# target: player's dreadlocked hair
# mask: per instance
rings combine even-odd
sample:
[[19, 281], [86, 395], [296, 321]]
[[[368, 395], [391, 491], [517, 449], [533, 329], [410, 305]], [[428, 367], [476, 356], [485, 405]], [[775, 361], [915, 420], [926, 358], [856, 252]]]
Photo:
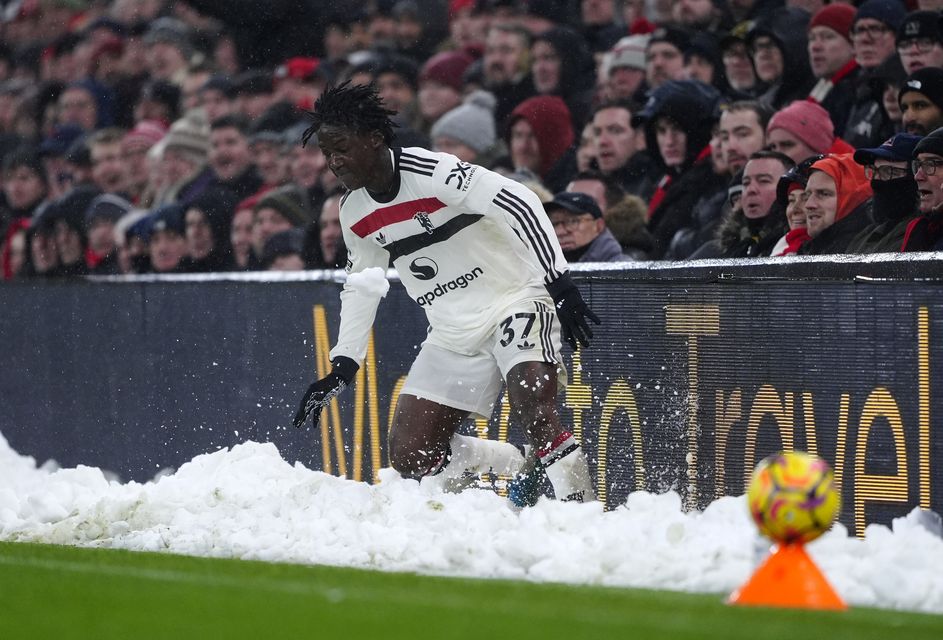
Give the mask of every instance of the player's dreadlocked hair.
[[374, 84], [364, 85], [351, 85], [349, 80], [340, 85], [328, 87], [316, 101], [313, 112], [307, 112], [312, 120], [311, 126], [303, 133], [302, 144], [306, 145], [309, 140], [325, 124], [350, 129], [363, 134], [379, 131], [387, 145], [391, 145], [394, 136], [393, 128], [398, 126], [389, 118], [397, 113], [385, 108]]

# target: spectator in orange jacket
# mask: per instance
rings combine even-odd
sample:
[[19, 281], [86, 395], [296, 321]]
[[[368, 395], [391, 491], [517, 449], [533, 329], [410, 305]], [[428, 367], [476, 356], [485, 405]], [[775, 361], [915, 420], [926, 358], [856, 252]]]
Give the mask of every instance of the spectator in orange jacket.
[[812, 165], [805, 191], [806, 199], [805, 206], [808, 232], [812, 239], [803, 244], [797, 253], [816, 255], [843, 253], [852, 240], [870, 221], [866, 206], [873, 193], [870, 182], [865, 174], [863, 166], [855, 162], [851, 154], [840, 154], [825, 157]]

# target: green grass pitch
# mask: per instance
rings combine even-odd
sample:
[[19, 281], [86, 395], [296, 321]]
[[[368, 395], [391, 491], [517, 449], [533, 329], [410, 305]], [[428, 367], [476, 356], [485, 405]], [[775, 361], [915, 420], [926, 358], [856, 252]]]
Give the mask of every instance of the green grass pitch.
[[140, 640], [151, 638], [214, 638], [437, 639], [456, 638], [514, 640], [529, 638], [675, 640], [689, 639], [750, 640], [877, 639], [943, 639], [943, 617], [860, 608], [840, 613], [729, 607], [722, 603], [723, 595], [695, 595], [655, 591], [435, 577], [345, 569], [17, 543], [0, 543], [0, 639], [121, 638]]

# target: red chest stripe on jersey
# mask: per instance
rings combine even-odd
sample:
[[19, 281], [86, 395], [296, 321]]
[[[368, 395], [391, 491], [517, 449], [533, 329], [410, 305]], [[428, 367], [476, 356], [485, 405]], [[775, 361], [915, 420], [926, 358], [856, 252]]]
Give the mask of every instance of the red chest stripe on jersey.
[[377, 209], [357, 222], [350, 229], [360, 237], [364, 238], [387, 226], [410, 219], [419, 212], [432, 213], [446, 206], [442, 201], [434, 198], [423, 198], [401, 203], [391, 206]]

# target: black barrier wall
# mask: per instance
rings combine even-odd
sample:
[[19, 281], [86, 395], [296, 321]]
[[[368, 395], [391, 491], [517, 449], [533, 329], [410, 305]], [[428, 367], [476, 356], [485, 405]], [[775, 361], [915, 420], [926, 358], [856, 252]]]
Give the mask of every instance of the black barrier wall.
[[[601, 498], [614, 508], [633, 490], [678, 491], [689, 508], [702, 508], [717, 496], [742, 494], [749, 470], [762, 457], [783, 447], [814, 451], [833, 463], [843, 491], [842, 521], [859, 535], [870, 522], [885, 523], [919, 505], [943, 513], [943, 271], [937, 255], [915, 258], [749, 261], [635, 265], [625, 270], [579, 269], [575, 277], [603, 323], [590, 350], [565, 356], [571, 384], [561, 396], [563, 417], [585, 441]], [[0, 430], [17, 451], [70, 466], [85, 464], [111, 469], [125, 479], [148, 480], [160, 469], [179, 466], [196, 455], [249, 440], [273, 441], [287, 460], [367, 482], [386, 462], [385, 437], [402, 381], [425, 333], [424, 313], [396, 282], [381, 306], [367, 359], [353, 388], [325, 415], [320, 429], [296, 431], [289, 424], [306, 384], [329, 367], [327, 352], [336, 334], [341, 274], [313, 272], [273, 278], [264, 274], [125, 278], [0, 286], [0, 331], [4, 345], [0, 389], [4, 405]], [[468, 426], [483, 436], [522, 443], [522, 431], [509, 423], [503, 402], [490, 422]]]

